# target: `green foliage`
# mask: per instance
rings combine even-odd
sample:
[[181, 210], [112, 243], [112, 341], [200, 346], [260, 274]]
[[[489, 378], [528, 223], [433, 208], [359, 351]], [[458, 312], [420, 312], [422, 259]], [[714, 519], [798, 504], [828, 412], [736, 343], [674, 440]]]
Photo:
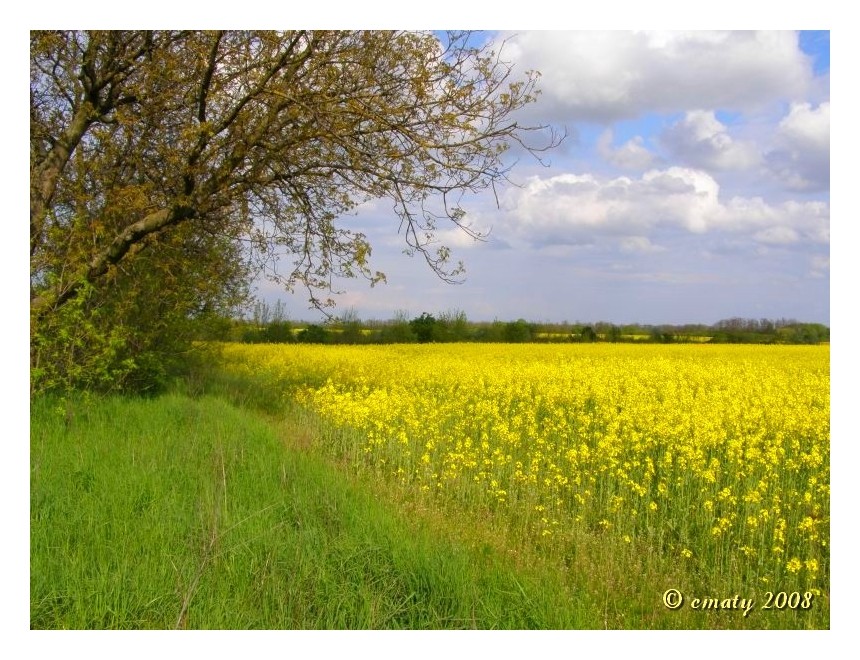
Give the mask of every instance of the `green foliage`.
[[485, 342], [501, 342], [505, 341], [505, 323], [497, 320], [489, 324], [481, 324], [475, 329], [474, 336], [476, 341]]
[[587, 343], [591, 343], [597, 340], [597, 334], [591, 326], [584, 326], [576, 339], [581, 342]]
[[816, 344], [830, 341], [830, 329], [826, 326], [816, 323], [803, 323], [793, 320], [744, 319], [734, 318], [720, 321], [715, 326], [716, 330], [713, 334], [711, 341], [715, 343], [756, 343], [779, 344]]
[[296, 341], [296, 339], [293, 329], [291, 322], [286, 321], [276, 321], [271, 323], [266, 327], [264, 335], [264, 341], [268, 343], [290, 343]]
[[666, 344], [675, 342], [675, 335], [668, 329], [662, 326], [652, 328], [651, 333], [652, 342]]
[[383, 325], [378, 332], [375, 339], [380, 343], [413, 343], [418, 340], [408, 318], [407, 312], [399, 311], [391, 321]]
[[777, 331], [777, 335], [781, 341], [786, 343], [807, 344], [816, 344], [830, 341], [830, 333], [829, 328], [820, 324], [796, 324], [783, 328]]
[[296, 341], [296, 336], [293, 331], [293, 325], [288, 321], [275, 321], [261, 327], [253, 326], [246, 326], [242, 331], [242, 341], [246, 343], [291, 343]]
[[67, 390], [77, 387], [99, 390], [120, 390], [131, 373], [137, 369], [137, 363], [127, 353], [128, 336], [123, 325], [111, 325], [105, 317], [107, 311], [91, 303], [93, 292], [89, 286], [73, 301], [65, 306], [38, 328], [31, 338], [31, 363], [30, 384], [31, 392]]
[[354, 309], [350, 308], [343, 313], [339, 320], [340, 332], [337, 338], [338, 343], [353, 344], [365, 343], [365, 336], [362, 330], [362, 323], [357, 313]]
[[[829, 341], [829, 328], [821, 324], [792, 321], [778, 321], [734, 319], [709, 326], [699, 324], [658, 326], [631, 324], [622, 326], [605, 322], [590, 324], [574, 323], [531, 323], [523, 319], [514, 321], [470, 322], [463, 311], [448, 311], [435, 315], [425, 312], [410, 320], [407, 312], [399, 311], [392, 320], [363, 322], [354, 310], [348, 310], [342, 317], [300, 332], [303, 341], [322, 343], [361, 344], [476, 342], [495, 343], [539, 342], [544, 343], [579, 342], [692, 343], [756, 343], [815, 344]], [[298, 336], [288, 321], [283, 320], [283, 306], [278, 302], [274, 309], [258, 304], [252, 321], [235, 320], [213, 325], [209, 336], [201, 333], [199, 337], [242, 341], [248, 343], [297, 341]]]
[[146, 248], [128, 259], [122, 268], [114, 268], [98, 285], [84, 283], [77, 295], [31, 324], [31, 391], [86, 389], [101, 391], [155, 392], [164, 388], [173, 376], [182, 370], [196, 339], [219, 338], [228, 330], [224, 319], [245, 299], [247, 270], [237, 245], [217, 237], [199, 238], [188, 228], [182, 228], [169, 236], [149, 237]]
[[420, 316], [413, 319], [410, 323], [410, 327], [419, 343], [427, 343], [433, 340], [434, 330], [436, 324], [436, 320], [433, 315], [423, 312]]
[[533, 331], [532, 326], [523, 319], [518, 320], [506, 324], [504, 330], [504, 338], [506, 342], [513, 343], [529, 342], [533, 337]]
[[311, 324], [299, 332], [297, 338], [300, 343], [310, 343], [327, 344], [332, 342], [332, 334], [325, 327], [315, 324]]
[[286, 317], [286, 312], [283, 304], [280, 300], [272, 307], [264, 301], [256, 301], [253, 310], [252, 321], [241, 323], [241, 341], [248, 343], [289, 343], [297, 341], [293, 330], [293, 326]]
[[616, 343], [621, 341], [623, 337], [621, 328], [614, 324], [609, 327], [607, 334], [607, 340], [613, 343]]
[[452, 310], [440, 314], [433, 325], [432, 332], [432, 341], [439, 342], [461, 342], [471, 339], [471, 332], [465, 312]]

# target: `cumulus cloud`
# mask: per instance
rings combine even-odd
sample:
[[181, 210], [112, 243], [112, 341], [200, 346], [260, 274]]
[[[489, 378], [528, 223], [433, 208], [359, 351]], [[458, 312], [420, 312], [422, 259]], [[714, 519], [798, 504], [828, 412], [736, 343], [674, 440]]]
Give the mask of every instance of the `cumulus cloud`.
[[692, 233], [721, 232], [744, 235], [754, 242], [769, 245], [788, 245], [799, 242], [829, 243], [829, 204], [822, 202], [788, 202], [774, 204], [757, 197], [734, 197], [723, 200], [717, 180], [704, 171], [680, 167], [672, 167], [664, 170], [650, 170], [638, 178], [620, 177], [603, 179], [591, 174], [562, 174], [546, 178], [533, 177], [523, 187], [508, 191], [503, 204], [505, 211], [504, 226], [497, 227], [500, 233], [516, 235], [519, 239], [533, 245], [574, 245], [589, 244], [602, 237], [615, 236], [627, 250], [648, 249], [651, 235], [664, 230]]
[[750, 143], [735, 140], [730, 136], [726, 126], [720, 122], [712, 111], [695, 110], [687, 113], [684, 118], [665, 131], [661, 137], [662, 142], [675, 158], [687, 165], [708, 170], [744, 170], [752, 168], [760, 162], [758, 150]]
[[546, 120], [610, 122], [638, 116], [645, 112], [673, 112], [697, 109], [754, 109], [784, 98], [803, 98], [813, 80], [811, 61], [800, 49], [796, 32], [717, 31], [635, 32], [614, 31], [562, 32], [540, 31], [500, 36], [507, 40], [502, 55], [516, 63], [521, 70], [534, 69], [541, 72], [542, 97], [532, 110]]
[[654, 165], [655, 155], [646, 148], [641, 136], [634, 137], [619, 147], [613, 147], [613, 132], [608, 129], [600, 135], [597, 144], [598, 152], [603, 159], [615, 166], [627, 170], [645, 170]]
[[806, 148], [810, 150], [829, 150], [830, 126], [830, 103], [826, 102], [813, 109], [809, 103], [799, 103], [793, 104], [789, 113], [780, 123], [780, 131], [784, 138], [800, 148]]
[[789, 113], [779, 124], [776, 136], [776, 148], [767, 154], [767, 162], [771, 170], [789, 189], [803, 191], [819, 191], [828, 189], [830, 180], [830, 102], [824, 102], [814, 109], [810, 103], [796, 103], [792, 105]]

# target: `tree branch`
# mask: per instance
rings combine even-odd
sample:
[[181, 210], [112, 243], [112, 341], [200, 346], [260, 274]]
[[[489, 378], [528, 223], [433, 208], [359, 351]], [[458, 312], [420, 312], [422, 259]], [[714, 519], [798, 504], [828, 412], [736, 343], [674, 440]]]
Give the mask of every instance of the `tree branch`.
[[69, 283], [59, 282], [31, 300], [30, 306], [31, 314], [38, 318], [50, 310], [61, 305], [77, 294], [84, 285], [92, 282], [107, 272], [110, 266], [116, 265], [129, 251], [134, 246], [140, 243], [145, 237], [193, 217], [193, 211], [187, 207], [174, 207], [153, 212], [128, 226], [113, 240], [107, 248], [93, 257], [86, 266], [85, 270], [81, 272]]

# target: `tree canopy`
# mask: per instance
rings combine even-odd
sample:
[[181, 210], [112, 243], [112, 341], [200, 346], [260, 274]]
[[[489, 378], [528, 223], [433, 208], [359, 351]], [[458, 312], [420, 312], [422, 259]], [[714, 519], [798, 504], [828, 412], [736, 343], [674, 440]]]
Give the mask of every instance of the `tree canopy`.
[[[385, 278], [370, 265], [371, 245], [362, 233], [350, 229], [344, 217], [366, 200], [388, 198], [408, 250], [422, 255], [438, 276], [451, 281], [463, 271], [435, 236], [442, 221], [474, 234], [462, 206], [464, 195], [495, 187], [508, 175], [507, 149], [515, 143], [534, 153], [559, 142], [552, 133], [542, 147], [525, 144], [526, 133], [543, 127], [521, 127], [515, 112], [536, 99], [536, 72], [515, 79], [511, 64], [489, 46], [474, 46], [469, 33], [450, 33], [442, 39], [431, 33], [366, 31], [201, 32], [196, 31], [31, 32], [30, 154], [31, 356], [35, 380], [69, 379], [70, 369], [94, 360], [110, 383], [115, 373], [133, 373], [148, 350], [154, 356], [177, 329], [179, 321], [228, 309], [243, 298], [251, 273], [260, 268], [287, 288], [306, 287], [312, 304], [324, 308], [335, 277], [363, 277], [375, 283]], [[286, 271], [274, 267], [277, 253], [294, 258]]]

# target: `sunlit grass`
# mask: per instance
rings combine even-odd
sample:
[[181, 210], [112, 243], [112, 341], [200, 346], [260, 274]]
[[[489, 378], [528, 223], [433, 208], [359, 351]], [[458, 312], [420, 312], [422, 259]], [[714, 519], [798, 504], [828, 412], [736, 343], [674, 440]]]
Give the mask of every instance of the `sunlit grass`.
[[600, 627], [600, 620], [584, 594], [571, 594], [563, 583], [550, 588], [530, 571], [514, 571], [496, 549], [459, 542], [405, 515], [306, 450], [313, 421], [294, 417], [277, 425], [255, 413], [235, 408], [220, 399], [171, 396], [152, 400], [102, 399], [60, 401], [40, 398], [32, 402], [31, 437], [30, 619], [32, 628], [338, 628], [535, 628]]

